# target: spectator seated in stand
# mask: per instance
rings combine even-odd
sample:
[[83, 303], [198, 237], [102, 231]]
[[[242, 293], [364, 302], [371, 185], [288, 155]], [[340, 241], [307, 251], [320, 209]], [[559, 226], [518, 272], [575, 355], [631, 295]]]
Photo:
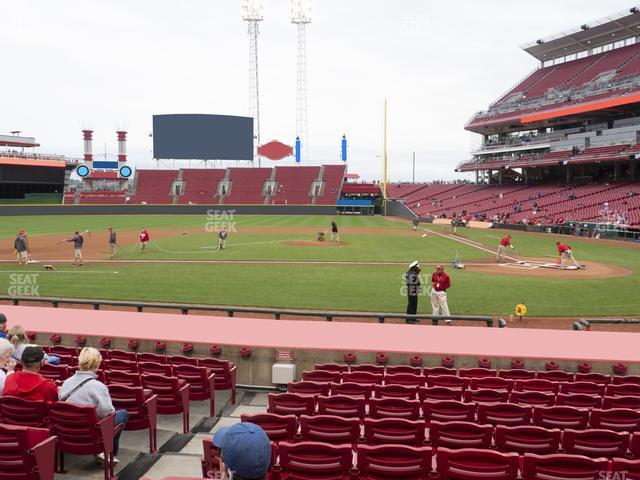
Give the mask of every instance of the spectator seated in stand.
[[58, 388], [53, 381], [44, 377], [39, 373], [41, 366], [44, 362], [45, 354], [42, 347], [34, 345], [27, 345], [23, 350], [21, 361], [23, 370], [8, 376], [5, 381], [3, 392], [5, 396], [14, 396], [29, 400], [39, 400], [47, 402], [54, 402], [58, 400]]
[[7, 338], [7, 319], [5, 314], [1, 313], [0, 314], [0, 339], [4, 339]]
[[221, 450], [221, 471], [223, 480], [264, 480], [269, 469], [272, 457], [271, 443], [265, 432], [259, 426], [249, 422], [242, 422], [229, 427], [223, 427], [214, 434], [212, 441], [213, 445]]
[[[24, 350], [30, 343], [25, 330], [22, 326], [16, 325], [10, 329], [7, 336], [10, 341], [14, 346], [13, 358], [17, 361], [20, 361]], [[45, 352], [44, 359], [45, 363], [49, 363], [53, 365], [58, 365], [60, 362], [60, 358], [54, 355], [47, 355]]]
[[[98, 418], [103, 418], [115, 412], [114, 425], [123, 424], [123, 428], [114, 436], [114, 463], [120, 463], [117, 458], [120, 434], [126, 425], [129, 415], [127, 410], [114, 410], [108, 387], [97, 379], [97, 371], [100, 366], [102, 359], [98, 350], [92, 347], [84, 347], [80, 353], [78, 359], [78, 371], [71, 377], [64, 381], [58, 393], [59, 400], [82, 406], [95, 406]], [[99, 453], [98, 458], [104, 462], [104, 455]]]
[[7, 376], [13, 374], [16, 363], [12, 356], [14, 349], [13, 345], [5, 338], [0, 338], [0, 396], [1, 398]]

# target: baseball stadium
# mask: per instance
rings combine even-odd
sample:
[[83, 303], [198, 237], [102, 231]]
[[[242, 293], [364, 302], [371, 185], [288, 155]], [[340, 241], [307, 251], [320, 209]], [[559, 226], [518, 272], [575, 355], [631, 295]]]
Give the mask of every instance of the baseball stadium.
[[94, 127], [76, 127], [77, 153], [44, 154], [37, 139], [12, 130], [0, 138], [0, 479], [31, 480], [121, 479], [426, 480], [640, 480], [640, 6], [590, 21], [578, 12], [563, 20], [566, 30], [520, 46], [534, 68], [512, 87], [499, 83], [492, 92], [509, 89], [458, 127], [478, 141], [444, 180], [414, 178], [395, 177], [387, 136], [392, 98], [380, 102], [381, 146], [373, 175], [351, 155], [356, 143], [348, 133], [337, 135], [335, 158], [316, 156], [307, 132], [306, 29], [311, 22], [311, 0], [292, 0], [292, 22], [297, 30], [296, 128], [291, 142], [261, 139], [260, 102], [269, 94], [258, 89], [258, 41], [265, 8], [260, 0], [243, 0], [242, 18], [249, 30], [249, 115], [168, 113], [151, 115], [152, 161], [145, 163], [127, 148], [134, 134], [119, 124], [112, 135], [117, 154], [99, 154]]

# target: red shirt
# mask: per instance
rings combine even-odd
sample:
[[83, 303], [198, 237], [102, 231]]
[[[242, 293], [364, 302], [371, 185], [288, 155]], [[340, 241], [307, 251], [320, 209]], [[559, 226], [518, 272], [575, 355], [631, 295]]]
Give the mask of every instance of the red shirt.
[[559, 243], [557, 246], [558, 252], [561, 254], [565, 252], [566, 251], [571, 250], [571, 247], [563, 243]]
[[3, 392], [5, 396], [14, 396], [29, 400], [41, 400], [47, 402], [54, 402], [58, 401], [58, 388], [52, 380], [44, 378], [42, 375], [30, 372], [18, 371], [11, 375], [7, 376], [5, 383]]
[[450, 278], [448, 274], [444, 272], [434, 272], [432, 276], [432, 281], [434, 290], [439, 291], [445, 291], [451, 286], [451, 282]]
[[509, 237], [505, 237], [500, 240], [500, 245], [507, 247], [511, 245], [511, 242]]
[[147, 231], [145, 230], [140, 233], [140, 240], [141, 242], [145, 242], [149, 241], [149, 235]]

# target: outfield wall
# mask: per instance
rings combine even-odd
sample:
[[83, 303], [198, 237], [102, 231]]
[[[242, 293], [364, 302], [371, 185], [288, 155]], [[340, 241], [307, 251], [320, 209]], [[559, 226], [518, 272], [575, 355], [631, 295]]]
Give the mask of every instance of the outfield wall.
[[337, 210], [335, 205], [219, 205], [214, 205], [8, 205], [0, 206], [0, 216], [56, 215], [139, 215], [204, 214], [210, 211], [231, 211], [239, 215], [335, 215]]

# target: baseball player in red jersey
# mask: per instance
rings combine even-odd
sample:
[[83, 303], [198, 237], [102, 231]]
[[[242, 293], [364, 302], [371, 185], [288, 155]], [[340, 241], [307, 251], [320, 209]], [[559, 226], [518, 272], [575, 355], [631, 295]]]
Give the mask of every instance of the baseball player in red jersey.
[[141, 249], [141, 253], [145, 253], [147, 250], [149, 239], [150, 239], [149, 234], [146, 228], [142, 228], [142, 229], [139, 235], [139, 240]]
[[500, 240], [497, 253], [497, 263], [504, 263], [506, 260], [506, 256], [507, 248], [515, 249], [511, 243], [511, 235], [507, 235]]
[[[449, 308], [447, 302], [447, 296], [446, 291], [451, 285], [451, 280], [448, 274], [444, 272], [444, 269], [442, 265], [438, 265], [435, 272], [432, 275], [432, 290], [431, 294], [432, 314], [446, 316], [450, 315]], [[444, 320], [447, 324], [451, 324], [451, 320], [449, 319]]]
[[579, 269], [582, 268], [575, 259], [572, 254], [572, 250], [570, 246], [559, 241], [556, 243], [558, 252], [560, 256], [560, 263], [561, 267], [565, 267], [567, 263], [571, 264]]

